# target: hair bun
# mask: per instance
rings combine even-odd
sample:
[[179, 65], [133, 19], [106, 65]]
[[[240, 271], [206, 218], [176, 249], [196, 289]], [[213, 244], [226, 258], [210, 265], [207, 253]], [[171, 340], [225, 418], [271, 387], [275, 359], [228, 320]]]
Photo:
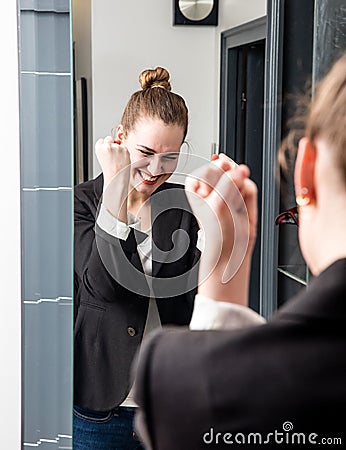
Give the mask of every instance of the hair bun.
[[139, 81], [143, 90], [146, 90], [155, 87], [160, 87], [166, 89], [167, 91], [171, 91], [171, 85], [169, 81], [170, 76], [168, 71], [161, 67], [157, 67], [154, 69], [147, 69], [141, 72], [139, 77]]

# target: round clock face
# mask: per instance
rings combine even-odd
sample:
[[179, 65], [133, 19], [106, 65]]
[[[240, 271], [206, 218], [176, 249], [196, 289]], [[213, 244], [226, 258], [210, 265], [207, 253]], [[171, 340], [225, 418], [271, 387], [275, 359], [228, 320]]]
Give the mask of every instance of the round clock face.
[[213, 0], [179, 0], [179, 8], [182, 14], [188, 19], [194, 21], [199, 21], [205, 19], [211, 12], [213, 8]]

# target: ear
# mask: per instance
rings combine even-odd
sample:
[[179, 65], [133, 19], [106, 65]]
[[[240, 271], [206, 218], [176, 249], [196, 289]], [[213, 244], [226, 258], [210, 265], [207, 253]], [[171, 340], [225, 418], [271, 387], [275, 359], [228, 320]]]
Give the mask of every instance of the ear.
[[121, 124], [116, 127], [115, 140], [117, 144], [122, 144], [124, 139], [124, 132], [122, 124]]
[[294, 178], [296, 195], [306, 201], [306, 203], [314, 202], [316, 198], [315, 181], [314, 172], [315, 174], [316, 153], [316, 149], [308, 138], [304, 137], [299, 142], [298, 151], [295, 166]]

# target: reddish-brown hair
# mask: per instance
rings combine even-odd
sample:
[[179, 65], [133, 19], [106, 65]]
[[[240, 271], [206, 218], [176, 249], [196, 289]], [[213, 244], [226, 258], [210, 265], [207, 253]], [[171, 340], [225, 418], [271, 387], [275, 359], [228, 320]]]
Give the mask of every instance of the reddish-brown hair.
[[346, 181], [346, 53], [335, 63], [327, 75], [318, 86], [314, 100], [311, 106], [306, 126], [305, 135], [310, 139], [312, 143], [315, 143], [317, 138], [322, 138], [329, 144], [334, 154], [330, 156], [335, 158], [337, 163], [343, 173]]
[[142, 89], [132, 94], [125, 108], [121, 122], [123, 126], [125, 137], [134, 129], [138, 121], [143, 118], [149, 118], [160, 119], [167, 125], [176, 125], [181, 126], [184, 132], [183, 140], [186, 137], [188, 125], [188, 111], [184, 99], [178, 94], [171, 92], [170, 76], [168, 71], [160, 66], [153, 69], [147, 69], [140, 73], [139, 79]]
[[296, 151], [296, 146], [300, 137], [305, 136], [315, 145], [317, 138], [323, 138], [328, 144], [332, 152], [330, 157], [334, 158], [338, 166], [342, 172], [346, 182], [346, 54], [343, 54], [334, 64], [328, 73], [316, 87], [313, 101], [308, 103], [303, 101], [299, 102], [299, 106], [303, 113], [300, 111], [295, 117], [292, 123], [292, 130], [283, 142], [280, 151], [279, 155], [280, 165], [284, 170], [287, 165], [287, 161], [292, 160], [292, 156]]

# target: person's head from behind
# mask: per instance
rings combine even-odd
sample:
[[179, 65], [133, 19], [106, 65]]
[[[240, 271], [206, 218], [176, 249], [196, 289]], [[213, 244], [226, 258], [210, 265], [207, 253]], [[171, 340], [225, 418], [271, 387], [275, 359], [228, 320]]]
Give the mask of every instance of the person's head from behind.
[[128, 149], [131, 161], [131, 185], [139, 192], [149, 195], [155, 191], [162, 183], [168, 179], [177, 166], [179, 153], [187, 133], [188, 121], [188, 111], [184, 99], [179, 95], [171, 92], [170, 75], [166, 69], [157, 66], [157, 68], [144, 70], [138, 77], [143, 90], [135, 92], [131, 97], [124, 111], [120, 125], [116, 128], [116, 140]]
[[300, 140], [295, 167], [295, 187], [299, 212], [299, 240], [303, 255], [313, 274], [316, 275], [337, 259], [346, 256], [346, 106], [346, 54], [334, 64], [330, 71], [318, 86], [306, 122], [305, 137]]

